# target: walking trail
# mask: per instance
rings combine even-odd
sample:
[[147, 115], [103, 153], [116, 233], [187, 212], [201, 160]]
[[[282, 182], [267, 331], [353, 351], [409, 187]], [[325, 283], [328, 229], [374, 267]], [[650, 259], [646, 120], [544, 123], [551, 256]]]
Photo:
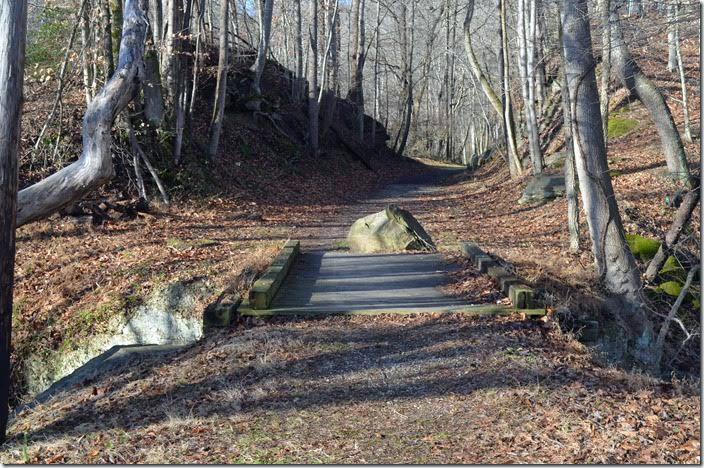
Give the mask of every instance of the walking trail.
[[364, 314], [387, 313], [453, 312], [489, 313], [503, 308], [493, 305], [478, 305], [444, 295], [438, 288], [449, 281], [448, 273], [456, 267], [445, 262], [440, 254], [420, 253], [398, 253], [364, 254], [352, 253], [341, 250], [349, 228], [356, 219], [382, 210], [392, 202], [418, 216], [428, 208], [420, 203], [422, 197], [442, 190], [441, 182], [463, 170], [450, 167], [441, 167], [423, 175], [407, 178], [385, 188], [371, 198], [351, 206], [347, 211], [335, 218], [323, 221], [311, 230], [305, 231], [301, 239], [302, 255], [296, 260], [267, 313], [274, 315], [309, 314]]

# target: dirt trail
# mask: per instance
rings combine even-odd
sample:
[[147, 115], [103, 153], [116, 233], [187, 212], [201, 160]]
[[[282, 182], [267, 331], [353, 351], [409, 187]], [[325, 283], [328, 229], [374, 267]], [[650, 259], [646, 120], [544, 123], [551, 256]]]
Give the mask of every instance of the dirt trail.
[[451, 166], [431, 168], [423, 174], [401, 178], [394, 183], [377, 192], [374, 196], [351, 205], [343, 211], [332, 216], [321, 219], [318, 223], [309, 223], [302, 226], [293, 234], [300, 237], [302, 247], [304, 251], [334, 250], [339, 247], [339, 242], [345, 239], [350, 226], [356, 219], [383, 210], [389, 203], [394, 203], [411, 212], [415, 216], [423, 212], [427, 207], [421, 203], [423, 196], [441, 190], [442, 185], [450, 182], [452, 176], [462, 173], [464, 169]]

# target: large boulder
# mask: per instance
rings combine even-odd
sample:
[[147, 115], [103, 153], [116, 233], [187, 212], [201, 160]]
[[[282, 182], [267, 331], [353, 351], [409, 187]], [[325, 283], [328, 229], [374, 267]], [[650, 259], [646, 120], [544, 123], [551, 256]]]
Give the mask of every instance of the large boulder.
[[521, 197], [518, 201], [519, 204], [538, 202], [543, 202], [565, 195], [565, 179], [563, 175], [540, 175], [538, 176], [533, 176], [525, 188]]
[[410, 250], [427, 250], [432, 251], [436, 250], [434, 242], [417, 220], [409, 212], [391, 204], [383, 211], [369, 215], [354, 222], [347, 236], [347, 240], [350, 251], [361, 253], [388, 252]]

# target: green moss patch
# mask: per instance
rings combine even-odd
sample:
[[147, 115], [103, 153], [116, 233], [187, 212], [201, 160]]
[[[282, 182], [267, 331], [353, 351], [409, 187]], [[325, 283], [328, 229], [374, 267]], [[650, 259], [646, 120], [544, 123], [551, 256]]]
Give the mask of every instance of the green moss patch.
[[632, 130], [638, 125], [638, 121], [624, 116], [616, 114], [609, 117], [608, 122], [608, 135], [609, 139], [615, 139], [624, 136]]
[[631, 234], [626, 234], [626, 239], [630, 249], [634, 256], [639, 257], [644, 262], [652, 259], [657, 252], [660, 246], [660, 242], [654, 239], [650, 239], [639, 235]]

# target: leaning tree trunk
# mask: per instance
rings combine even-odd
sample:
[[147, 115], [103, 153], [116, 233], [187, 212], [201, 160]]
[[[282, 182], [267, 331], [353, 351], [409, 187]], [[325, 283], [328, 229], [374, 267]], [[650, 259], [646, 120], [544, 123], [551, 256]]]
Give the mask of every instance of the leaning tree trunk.
[[0, 199], [0, 445], [4, 443], [8, 416], [8, 402], [10, 383], [11, 332], [15, 250], [15, 221], [18, 179], [17, 173], [23, 99], [24, 64], [27, 14], [26, 1], [8, 0], [0, 0], [0, 106], [3, 110], [0, 114]]
[[83, 152], [77, 161], [35, 184], [20, 191], [18, 195], [17, 226], [41, 219], [53, 213], [68, 204], [77, 200], [115, 176], [110, 149], [111, 143], [111, 128], [116, 115], [122, 111], [132, 98], [139, 81], [143, 75], [143, 58], [147, 26], [146, 13], [146, 0], [126, 0], [125, 4], [122, 36], [117, 70], [88, 106], [83, 123]]
[[612, 65], [614, 73], [622, 83], [631, 93], [635, 94], [648, 110], [654, 122], [660, 137], [669, 173], [682, 180], [689, 180], [689, 170], [683, 145], [669, 108], [661, 92], [654, 84], [642, 71], [630, 54], [625, 42], [617, 8], [612, 7], [610, 15]]
[[681, 203], [676, 213], [672, 224], [665, 236], [664, 242], [660, 246], [656, 254], [650, 262], [644, 275], [644, 279], [649, 282], [653, 281], [663, 266], [676, 245], [685, 226], [689, 223], [691, 216], [700, 200], [700, 181], [694, 177], [694, 188], [687, 193]]
[[266, 0], [262, 6], [262, 0], [254, 0], [257, 2], [260, 25], [260, 38], [256, 60], [251, 69], [254, 73], [254, 79], [252, 85], [253, 90], [258, 94], [261, 94], [260, 84], [262, 75], [266, 64], [266, 58], [269, 47], [269, 42], [273, 12], [273, 6], [274, 0]]
[[654, 340], [652, 323], [646, 314], [640, 276], [634, 260], [626, 241], [609, 173], [603, 136], [589, 25], [587, 0], [564, 0], [563, 21], [563, 42], [565, 58], [565, 65], [572, 112], [573, 146], [584, 209], [588, 223], [596, 269], [600, 281], [612, 295], [611, 309], [625, 326], [632, 340], [629, 351], [638, 364], [652, 370], [659, 366], [652, 359]]
[[[467, 6], [467, 11], [463, 26], [466, 52], [473, 73], [479, 82], [484, 93], [496, 112], [506, 123], [509, 148], [508, 149], [511, 172], [512, 175], [519, 175], [521, 171], [516, 142], [515, 137], [512, 108], [508, 96], [508, 85], [505, 103], [500, 100], [484, 73], [477, 58], [472, 45], [470, 27], [474, 12], [474, 0], [469, 0]], [[508, 70], [506, 61], [504, 61], [504, 74], [508, 75]], [[502, 25], [505, 21], [505, 16], [502, 16]], [[505, 42], [502, 47], [506, 48]], [[506, 50], [503, 53], [508, 54]]]
[[221, 0], [220, 19], [220, 39], [218, 69], [216, 86], [215, 101], [210, 129], [210, 137], [208, 149], [208, 154], [211, 159], [215, 157], [219, 145], [219, 141], [223, 123], [225, 102], [227, 83], [228, 59], [228, 24], [229, 2], [225, 0]]

